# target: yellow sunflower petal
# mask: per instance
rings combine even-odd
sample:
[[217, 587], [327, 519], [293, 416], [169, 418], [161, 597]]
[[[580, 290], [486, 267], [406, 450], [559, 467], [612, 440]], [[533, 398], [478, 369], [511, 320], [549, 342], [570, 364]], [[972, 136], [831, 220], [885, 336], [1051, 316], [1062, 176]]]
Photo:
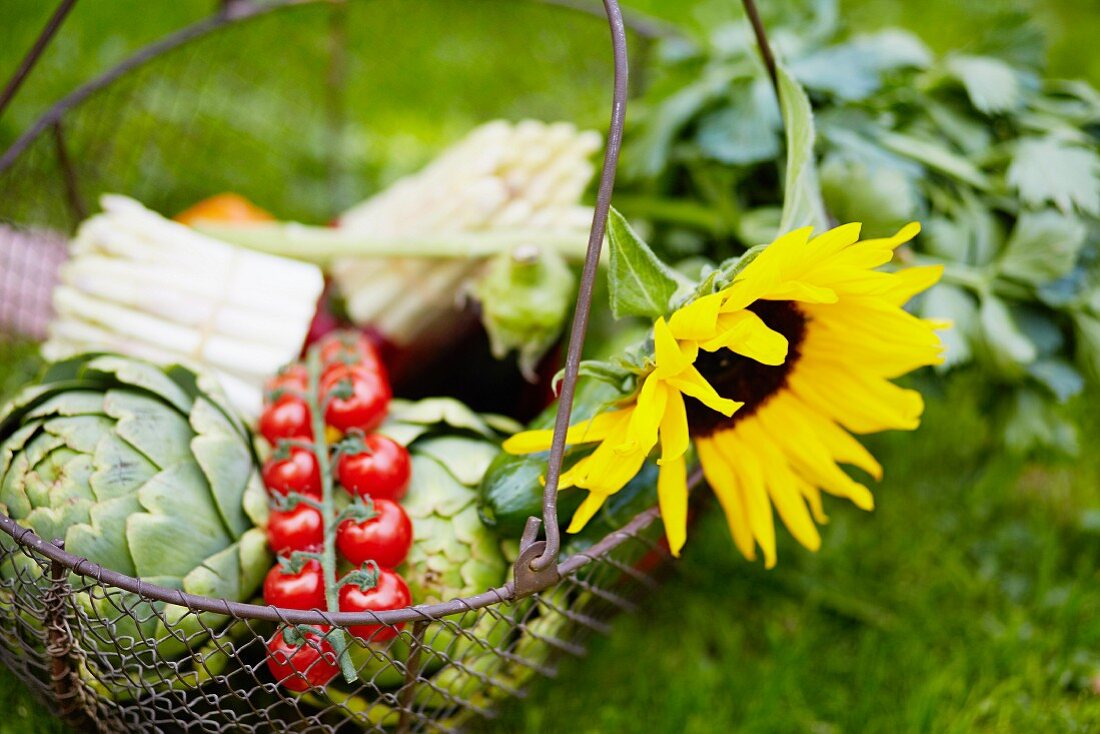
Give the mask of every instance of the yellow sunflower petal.
[[803, 482], [791, 470], [786, 459], [767, 434], [761, 431], [758, 423], [751, 418], [738, 424], [737, 431], [747, 446], [754, 450], [766, 468], [766, 484], [768, 496], [784, 524], [795, 538], [805, 547], [814, 552], [820, 548], [821, 538], [805, 503], [801, 486]]
[[720, 335], [699, 345], [706, 351], [715, 351], [725, 348], [764, 364], [773, 365], [783, 364], [788, 352], [788, 341], [783, 335], [771, 329], [752, 311], [740, 311], [720, 316], [718, 323]]
[[582, 530], [600, 508], [606, 500], [607, 496], [594, 492], [590, 492], [587, 497], [581, 504], [575, 512], [568, 528], [567, 532], [572, 533], [576, 533]]
[[829, 304], [838, 302], [838, 296], [835, 291], [829, 288], [798, 280], [790, 280], [782, 283], [764, 293], [761, 297], [764, 300], [780, 300], [795, 301], [807, 303], [822, 303]]
[[626, 436], [610, 438], [601, 444], [587, 459], [585, 476], [577, 482], [576, 486], [607, 495], [614, 494], [620, 490], [637, 474], [648, 455], [650, 447], [628, 452], [622, 451], [620, 447], [624, 440]]
[[864, 470], [877, 480], [881, 480], [883, 475], [882, 466], [867, 449], [846, 431], [829, 418], [814, 409], [791, 393], [789, 397], [793, 405], [792, 409], [809, 425], [815, 436], [832, 456], [839, 462], [852, 465]]
[[656, 366], [653, 374], [661, 378], [676, 375], [691, 365], [695, 357], [695, 349], [693, 344], [682, 346], [673, 335], [663, 316], [654, 323], [654, 347]]
[[797, 370], [788, 377], [790, 387], [801, 399], [855, 433], [869, 433], [887, 430], [912, 430], [918, 427], [923, 408], [923, 399], [916, 390], [903, 389], [879, 377], [848, 371], [822, 362], [812, 364], [813, 377], [807, 377], [812, 365], [807, 364], [805, 370]]
[[921, 232], [921, 226], [919, 222], [910, 222], [902, 227], [896, 234], [890, 237], [864, 240], [862, 244], [886, 247], [892, 250], [916, 237]]
[[642, 450], [647, 452], [657, 443], [658, 429], [662, 421], [669, 393], [673, 392], [652, 372], [644, 381], [638, 395], [625, 440], [617, 447], [617, 451], [628, 452]]
[[658, 502], [665, 529], [670, 551], [674, 557], [678, 557], [686, 540], [688, 497], [685, 460], [682, 455], [663, 464], [660, 468], [658, 478]]
[[764, 468], [758, 459], [757, 447], [745, 441], [736, 427], [734, 430], [718, 431], [711, 437], [733, 470], [742, 489], [750, 527], [755, 538], [763, 553], [766, 568], [773, 568], [776, 563], [776, 547], [774, 523], [771, 504], [769, 500], [765, 479]]
[[721, 396], [714, 389], [692, 365], [668, 380], [668, 384], [685, 394], [695, 398], [708, 407], [728, 417], [744, 404]]
[[698, 299], [677, 310], [669, 319], [668, 326], [671, 333], [676, 339], [685, 340], [702, 340], [710, 338], [715, 334], [719, 310], [725, 295], [719, 293], [715, 293]]
[[801, 477], [814, 485], [814, 491], [819, 487], [834, 495], [847, 498], [863, 510], [873, 510], [873, 497], [870, 490], [847, 475], [839, 466], [797, 410], [797, 402], [787, 395], [774, 397], [752, 417], [760, 428], [782, 452]]
[[684, 401], [681, 393], [675, 390], [670, 390], [660, 426], [660, 438], [662, 453], [658, 462], [662, 464], [680, 458], [686, 453], [690, 445], [689, 429]]
[[[617, 427], [629, 419], [633, 406], [623, 409], [601, 413], [586, 421], [581, 422], [569, 428], [566, 435], [566, 444], [590, 443], [603, 440]], [[508, 454], [524, 454], [540, 452], [549, 450], [552, 442], [553, 429], [525, 431], [515, 434], [504, 441], [502, 447]]]
[[835, 254], [858, 241], [861, 230], [861, 223], [854, 222], [840, 225], [824, 232], [810, 240], [806, 245], [804, 261], [808, 269], [822, 260]]
[[894, 305], [901, 306], [908, 302], [911, 298], [936, 284], [942, 276], [943, 270], [943, 265], [929, 265], [931, 266], [910, 267], [893, 274], [890, 288], [883, 293], [882, 297]]
[[752, 561], [756, 559], [756, 549], [752, 531], [749, 524], [749, 514], [745, 500], [739, 487], [737, 477], [714, 441], [708, 438], [696, 439], [696, 446], [705, 477], [718, 499], [725, 515], [734, 544], [746, 559]]

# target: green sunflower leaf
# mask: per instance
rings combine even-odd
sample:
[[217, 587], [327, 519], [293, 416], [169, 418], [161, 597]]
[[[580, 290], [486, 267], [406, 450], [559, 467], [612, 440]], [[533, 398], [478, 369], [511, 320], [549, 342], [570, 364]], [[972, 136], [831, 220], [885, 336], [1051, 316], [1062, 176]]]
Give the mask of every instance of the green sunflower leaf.
[[817, 177], [814, 154], [815, 133], [812, 108], [804, 90], [783, 65], [778, 65], [777, 69], [780, 105], [785, 127], [787, 150], [783, 196], [784, 200], [778, 235], [808, 225], [820, 230], [826, 228], [828, 222]]
[[1020, 106], [1022, 99], [1022, 85], [1018, 74], [1011, 66], [996, 58], [981, 56], [957, 55], [947, 61], [947, 70], [962, 83], [973, 106], [982, 113], [989, 115], [1007, 112]]
[[979, 313], [983, 346], [987, 349], [990, 363], [1002, 373], [1010, 375], [1020, 374], [1022, 367], [1034, 361], [1038, 355], [1038, 350], [1035, 344], [1023, 333], [1010, 310], [1003, 300], [991, 294], [987, 294], [982, 297]]
[[1049, 202], [1068, 214], [1075, 208], [1094, 216], [1100, 216], [1100, 157], [1095, 150], [1071, 145], [1054, 137], [1026, 138], [1017, 143], [1015, 154], [1007, 172], [1007, 181], [1027, 204], [1038, 207]]
[[1094, 380], [1100, 381], [1100, 317], [1082, 312], [1073, 313], [1077, 350], [1077, 356], [1078, 362], [1084, 371]]
[[1060, 401], [1065, 401], [1077, 394], [1084, 388], [1084, 379], [1080, 372], [1064, 359], [1053, 357], [1038, 360], [1027, 367], [1029, 374], [1036, 379], [1054, 395]]
[[721, 163], [742, 165], [771, 160], [780, 153], [780, 133], [781, 121], [773, 92], [765, 79], [757, 79], [750, 84], [737, 86], [730, 91], [731, 102], [729, 106], [708, 114], [700, 120], [696, 141], [703, 154]]
[[645, 242], [641, 240], [618, 211], [612, 208], [608, 221], [608, 232], [610, 248], [609, 278], [610, 304], [614, 317], [619, 318], [626, 316], [640, 316], [656, 318], [665, 314], [669, 311], [673, 296], [682, 287], [690, 285], [686, 278], [660, 260]]
[[1033, 284], [1039, 284], [1055, 280], [1067, 274], [1074, 267], [1079, 253], [1086, 240], [1087, 226], [1074, 216], [1066, 215], [1050, 209], [1038, 212], [1023, 212], [1009, 238], [999, 262], [1000, 272], [1007, 276]]

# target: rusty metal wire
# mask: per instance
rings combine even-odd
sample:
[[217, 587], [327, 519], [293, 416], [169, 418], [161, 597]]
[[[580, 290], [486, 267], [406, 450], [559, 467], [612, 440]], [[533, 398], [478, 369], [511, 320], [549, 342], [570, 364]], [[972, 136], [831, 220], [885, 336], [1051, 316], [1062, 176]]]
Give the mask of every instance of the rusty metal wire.
[[555, 586], [524, 599], [506, 601], [435, 620], [423, 613], [416, 622], [393, 625], [400, 633], [389, 642], [354, 641], [353, 657], [361, 680], [351, 686], [336, 681], [323, 693], [289, 694], [274, 678], [265, 664], [265, 644], [280, 625], [265, 620], [205, 613], [123, 590], [90, 576], [78, 575], [4, 534], [0, 543], [0, 658], [40, 699], [80, 728], [104, 731], [278, 731], [324, 732], [401, 727], [406, 731], [453, 731], [472, 716], [492, 716], [494, 701], [519, 694], [534, 675], [553, 676], [561, 655], [584, 655], [586, 636], [608, 631], [607, 621], [618, 612], [633, 610], [637, 599], [656, 584], [651, 572], [666, 559], [655, 512], [646, 512], [625, 528], [578, 557], [585, 560]]
[[[602, 5], [549, 0], [545, 3], [607, 15], [614, 51], [614, 96], [609, 137], [569, 355], [544, 511], [545, 546], [530, 534], [507, 584], [471, 597], [375, 614], [310, 612], [190, 596], [120, 574], [73, 555], [0, 514], [0, 658], [44, 703], [82, 731], [323, 732], [393, 729], [400, 731], [455, 731], [473, 716], [492, 716], [494, 701], [519, 694], [534, 675], [553, 676], [561, 655], [584, 655], [587, 635], [607, 632], [610, 617], [630, 609], [657, 583], [651, 573], [665, 561], [656, 510], [645, 511], [619, 530], [560, 562], [554, 489], [614, 176], [627, 96], [627, 24], [643, 42], [661, 29], [643, 21], [624, 21], [614, 0]], [[1, 155], [0, 159], [0, 330], [39, 337], [49, 313], [49, 292], [64, 254], [64, 237], [86, 214], [100, 191], [122, 190], [168, 212], [214, 189], [238, 189], [243, 178], [287, 180], [286, 172], [334, 161], [322, 142], [306, 139], [304, 156], [281, 161], [270, 155], [273, 141], [285, 136], [288, 122], [267, 112], [286, 109], [286, 95], [296, 95], [294, 124], [305, 130], [325, 130], [326, 93], [290, 79], [266, 89], [272, 106], [256, 95], [255, 57], [269, 53], [243, 34], [220, 46], [207, 43], [225, 29], [264, 21], [278, 11], [297, 13], [303, 27], [331, 28], [326, 16], [309, 14], [311, 0], [263, 3], [237, 0], [223, 12], [160, 41], [63, 99]], [[294, 695], [274, 679], [266, 663], [266, 643], [284, 624], [349, 625], [375, 622], [398, 632], [391, 641], [354, 640], [352, 655], [360, 680]], [[328, 174], [288, 194], [282, 210], [294, 214], [301, 200], [331, 202]], [[249, 170], [189, 171], [190, 153], [213, 153]], [[234, 89], [251, 94], [260, 114], [234, 109]], [[155, 186], [167, 176], [174, 182], [170, 192]], [[234, 63], [218, 63], [227, 48]], [[221, 94], [206, 94], [215, 83]]]

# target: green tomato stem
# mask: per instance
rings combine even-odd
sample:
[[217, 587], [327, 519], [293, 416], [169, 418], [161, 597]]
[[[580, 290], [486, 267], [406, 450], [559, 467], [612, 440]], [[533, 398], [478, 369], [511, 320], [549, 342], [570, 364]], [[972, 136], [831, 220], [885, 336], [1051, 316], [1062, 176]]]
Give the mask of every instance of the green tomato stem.
[[[324, 525], [324, 538], [321, 559], [328, 611], [334, 613], [339, 612], [339, 585], [336, 575], [336, 555], [335, 542], [337, 523], [332, 475], [323, 411], [320, 398], [320, 379], [322, 367], [319, 349], [313, 346], [307, 353], [307, 367], [309, 382], [307, 400], [310, 410], [312, 431], [314, 435], [313, 448], [320, 472], [322, 488], [321, 512]], [[357, 680], [357, 672], [347, 652], [348, 641], [346, 631], [337, 627], [330, 633], [329, 638], [335, 652], [345, 679], [350, 685]]]

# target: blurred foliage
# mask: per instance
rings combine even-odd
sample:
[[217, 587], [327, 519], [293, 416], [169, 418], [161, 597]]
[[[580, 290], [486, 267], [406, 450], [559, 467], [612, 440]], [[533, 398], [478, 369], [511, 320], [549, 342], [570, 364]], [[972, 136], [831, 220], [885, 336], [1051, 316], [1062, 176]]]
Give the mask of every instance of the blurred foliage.
[[[946, 369], [975, 365], [988, 379], [981, 387], [1007, 446], [1021, 452], [1055, 449], [1073, 453], [1077, 447], [1073, 426], [1056, 406], [1100, 377], [1100, 275], [1096, 266], [1100, 229], [1100, 93], [1085, 82], [1051, 80], [1041, 77], [1042, 35], [1019, 12], [990, 11], [972, 53], [936, 56], [920, 38], [897, 27], [868, 32], [841, 22], [835, 2], [823, 0], [780, 5], [781, 14], [769, 20], [770, 36], [779, 58], [812, 97], [818, 173], [826, 210], [839, 222], [862, 221], [866, 236], [887, 236], [914, 219], [924, 223], [924, 235], [899, 255], [903, 261], [944, 265], [944, 280], [922, 301], [924, 315], [952, 320]], [[779, 212], [785, 198], [779, 171], [785, 154], [778, 105], [745, 20], [714, 26], [695, 39], [671, 38], [660, 44], [652, 84], [640, 101], [628, 132], [618, 206], [627, 214], [654, 223], [650, 240], [671, 256], [723, 259], [784, 231]]]

